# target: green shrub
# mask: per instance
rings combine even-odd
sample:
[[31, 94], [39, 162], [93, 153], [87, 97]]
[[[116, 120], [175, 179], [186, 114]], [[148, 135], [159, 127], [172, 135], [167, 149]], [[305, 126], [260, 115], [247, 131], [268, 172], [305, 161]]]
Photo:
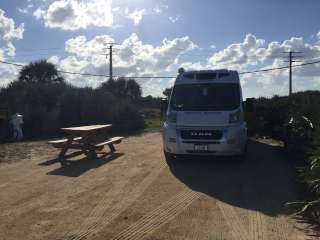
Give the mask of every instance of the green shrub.
[[286, 126], [288, 126], [289, 122], [292, 117], [296, 118], [296, 116], [303, 116], [310, 120], [313, 123], [314, 127], [318, 126], [320, 123], [320, 91], [306, 91], [292, 94], [290, 99], [286, 96], [281, 97], [277, 96], [270, 98], [259, 98], [255, 100], [255, 120], [249, 121], [248, 126], [249, 128], [255, 135], [266, 136], [281, 140], [285, 140], [287, 132]]
[[301, 205], [301, 209], [298, 213], [320, 224], [320, 129], [318, 128], [313, 134], [313, 141], [309, 147], [308, 156], [308, 165], [299, 168], [299, 172], [303, 182], [306, 184], [309, 195], [305, 201], [298, 203], [298, 206]]
[[305, 158], [306, 156], [307, 149], [309, 148], [313, 138], [314, 127], [312, 122], [306, 117], [298, 113], [295, 113], [290, 119], [287, 125], [285, 125], [285, 134], [284, 138], [285, 148], [287, 152], [294, 156], [302, 158]]
[[[113, 123], [113, 131], [122, 132], [123, 133], [142, 130], [144, 126], [144, 120], [140, 113], [140, 106], [136, 103], [138, 99], [139, 94], [141, 94], [139, 85], [133, 83], [132, 79], [127, 82], [122, 78], [121, 82], [114, 92], [112, 88], [101, 87], [96, 89], [88, 88], [79, 88], [62, 83], [58, 84], [17, 82], [13, 82], [7, 87], [1, 90], [0, 95], [0, 102], [9, 109], [10, 115], [18, 112], [24, 115], [24, 123], [23, 127], [26, 138], [47, 138], [61, 133], [60, 128], [63, 127], [86, 125], [109, 123]], [[125, 91], [121, 91], [121, 87], [124, 82]]]

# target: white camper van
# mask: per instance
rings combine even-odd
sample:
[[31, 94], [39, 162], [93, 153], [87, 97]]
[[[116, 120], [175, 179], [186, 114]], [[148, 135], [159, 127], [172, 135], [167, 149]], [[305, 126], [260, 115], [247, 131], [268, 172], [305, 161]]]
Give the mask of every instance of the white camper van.
[[179, 74], [176, 79], [168, 104], [166, 120], [164, 124], [163, 139], [164, 152], [167, 159], [180, 154], [208, 155], [231, 156], [237, 156], [242, 159], [246, 151], [247, 135], [247, 128], [244, 119], [244, 113], [241, 87], [238, 72], [226, 70], [194, 71], [189, 71], [179, 70]]

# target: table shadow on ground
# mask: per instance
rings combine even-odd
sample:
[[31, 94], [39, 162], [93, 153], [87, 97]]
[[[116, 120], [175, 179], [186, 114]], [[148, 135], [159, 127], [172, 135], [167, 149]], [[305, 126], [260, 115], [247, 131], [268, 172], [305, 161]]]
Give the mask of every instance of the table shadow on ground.
[[[60, 167], [51, 171], [46, 174], [51, 175], [57, 175], [71, 177], [78, 177], [88, 171], [95, 168], [98, 168], [110, 162], [115, 160], [124, 155], [123, 153], [115, 153], [94, 159], [88, 159], [85, 157], [81, 159], [75, 160], [67, 160], [67, 165], [63, 166], [60, 165]], [[57, 162], [56, 160], [52, 159], [39, 164], [40, 165], [47, 165], [52, 164]]]

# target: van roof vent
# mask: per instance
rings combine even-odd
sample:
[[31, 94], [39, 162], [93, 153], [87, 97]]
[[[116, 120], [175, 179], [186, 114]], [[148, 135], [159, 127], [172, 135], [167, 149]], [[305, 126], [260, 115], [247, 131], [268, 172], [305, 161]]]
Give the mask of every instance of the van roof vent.
[[219, 73], [219, 78], [222, 78], [230, 76], [230, 73]]
[[217, 73], [213, 72], [205, 72], [201, 73], [197, 73], [196, 75], [196, 79], [199, 80], [212, 80], [216, 79], [217, 75]]

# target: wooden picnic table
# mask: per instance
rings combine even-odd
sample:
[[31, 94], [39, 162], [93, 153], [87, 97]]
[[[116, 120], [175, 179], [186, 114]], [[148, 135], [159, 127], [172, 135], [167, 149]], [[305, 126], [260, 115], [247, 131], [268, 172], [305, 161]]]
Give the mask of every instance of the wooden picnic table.
[[[114, 144], [120, 143], [123, 137], [102, 138], [100, 132], [113, 126], [110, 124], [103, 125], [95, 125], [75, 127], [62, 128], [60, 129], [68, 134], [67, 138], [51, 141], [48, 142], [60, 150], [58, 158], [62, 165], [66, 164], [66, 159], [80, 155], [85, 154], [89, 159], [98, 157], [97, 153], [101, 153], [97, 151], [103, 150], [104, 146], [108, 145], [110, 149], [110, 154], [116, 151]], [[66, 154], [69, 149], [75, 149], [79, 151], [66, 155]]]

